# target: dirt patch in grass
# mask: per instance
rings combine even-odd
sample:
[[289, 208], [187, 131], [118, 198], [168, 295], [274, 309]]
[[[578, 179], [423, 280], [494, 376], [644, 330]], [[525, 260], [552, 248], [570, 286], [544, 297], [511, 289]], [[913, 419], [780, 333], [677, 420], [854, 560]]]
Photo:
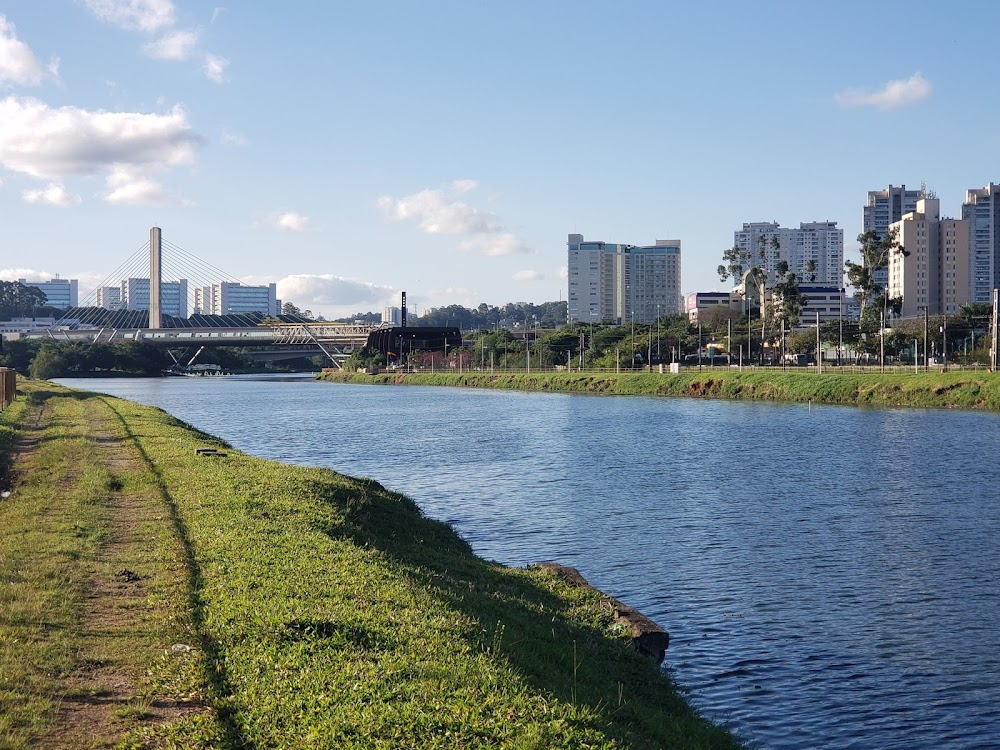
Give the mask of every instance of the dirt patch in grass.
[[[32, 502], [47, 475], [50, 486], [42, 492], [51, 511], [42, 522], [49, 533], [79, 538], [65, 564], [66, 587], [52, 619], [63, 624], [51, 644], [47, 635], [33, 647], [58, 650], [68, 656], [58, 669], [50, 669], [44, 683], [34, 684], [49, 707], [26, 721], [24, 733], [36, 747], [59, 748], [116, 747], [127, 734], [155, 736], [157, 729], [195, 713], [212, 713], [198, 691], [181, 692], [153, 687], [158, 670], [175, 660], [197, 658], [197, 654], [171, 655], [172, 633], [184, 616], [164, 591], [170, 572], [164, 545], [175, 543], [167, 510], [157, 492], [150, 489], [148, 471], [131, 440], [114, 433], [113, 413], [96, 397], [84, 406], [77, 399], [62, 401], [50, 396], [33, 400], [19, 419], [18, 433], [6, 456], [4, 476], [13, 490], [9, 499], [0, 502]], [[64, 414], [67, 409], [81, 417], [75, 421]], [[53, 449], [69, 452], [49, 455]], [[6, 746], [2, 730], [0, 746]]]

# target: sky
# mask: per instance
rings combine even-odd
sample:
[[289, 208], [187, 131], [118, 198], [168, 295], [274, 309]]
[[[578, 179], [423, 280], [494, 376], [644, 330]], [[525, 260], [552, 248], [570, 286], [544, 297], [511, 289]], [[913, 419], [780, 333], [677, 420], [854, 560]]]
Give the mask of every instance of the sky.
[[681, 239], [683, 293], [726, 289], [715, 270], [743, 222], [837, 221], [844, 232], [846, 257], [855, 256], [866, 193], [893, 184], [936, 191], [945, 215], [959, 216], [966, 190], [1000, 180], [1000, 80], [992, 71], [1000, 4], [980, 3], [972, 15], [934, 3], [695, 2], [551, 0], [295, 0], [283, 3], [245, 0], [227, 5], [181, 0], [0, 0], [0, 279], [78, 278], [83, 296], [147, 243], [151, 225], [183, 251], [247, 283], [277, 282], [279, 298], [330, 318], [397, 305], [404, 289], [411, 308], [566, 300], [566, 236], [643, 245], [662, 239]]

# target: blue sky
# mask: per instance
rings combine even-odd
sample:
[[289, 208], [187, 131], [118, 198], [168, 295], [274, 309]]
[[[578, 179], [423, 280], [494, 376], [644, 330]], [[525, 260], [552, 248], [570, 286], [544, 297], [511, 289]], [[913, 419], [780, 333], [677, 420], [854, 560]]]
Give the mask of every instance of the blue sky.
[[681, 238], [684, 292], [723, 288], [714, 270], [742, 222], [837, 220], [851, 258], [867, 191], [902, 184], [935, 190], [947, 215], [959, 215], [966, 189], [1000, 181], [997, 76], [991, 71], [1000, 6], [982, 2], [973, 13], [946, 10], [940, 3], [642, 2], [388, 2], [245, 2], [222, 5], [175, 0], [0, 0], [0, 278], [79, 277], [83, 289], [102, 280], [146, 242], [150, 225], [162, 226], [164, 238], [231, 275], [253, 283], [276, 281], [282, 298], [331, 317], [383, 307], [405, 290], [416, 307], [565, 299], [566, 234], [637, 244]]

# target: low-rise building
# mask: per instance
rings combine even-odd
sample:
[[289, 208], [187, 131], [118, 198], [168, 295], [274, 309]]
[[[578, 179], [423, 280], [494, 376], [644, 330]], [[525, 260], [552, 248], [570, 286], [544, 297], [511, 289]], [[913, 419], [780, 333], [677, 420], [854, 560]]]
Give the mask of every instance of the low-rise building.
[[742, 299], [736, 292], [716, 292], [698, 292], [689, 294], [686, 299], [686, 311], [689, 321], [693, 323], [699, 322], [699, 317], [703, 317], [707, 312], [715, 310], [723, 310], [740, 313], [743, 305]]

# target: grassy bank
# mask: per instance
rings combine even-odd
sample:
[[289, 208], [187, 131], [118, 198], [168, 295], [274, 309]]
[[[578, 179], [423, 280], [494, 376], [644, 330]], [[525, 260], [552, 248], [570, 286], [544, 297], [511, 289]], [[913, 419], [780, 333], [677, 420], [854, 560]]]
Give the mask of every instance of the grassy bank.
[[[290, 467], [241, 454], [155, 409], [45, 384], [27, 383], [25, 396], [0, 421], [22, 435], [13, 494], [0, 504], [0, 737], [0, 747], [120, 747], [577, 748], [739, 747], [733, 737], [697, 718], [652, 661], [627, 647], [599, 593], [571, 587], [543, 571], [510, 569], [478, 559], [448, 526], [424, 519], [411, 501], [371, 481], [350, 479], [327, 470]], [[219, 453], [198, 456], [203, 447]]]
[[755, 371], [715, 370], [700, 373], [690, 370], [677, 375], [645, 373], [494, 373], [482, 372], [460, 373], [362, 374], [324, 371], [319, 378], [336, 382], [457, 386], [542, 391], [596, 393], [623, 395], [648, 395], [735, 399], [760, 399], [781, 401], [882, 406], [907, 406], [931, 408], [959, 408], [1000, 410], [1000, 376], [979, 372], [886, 374], [876, 373], [822, 373], [795, 371]]

